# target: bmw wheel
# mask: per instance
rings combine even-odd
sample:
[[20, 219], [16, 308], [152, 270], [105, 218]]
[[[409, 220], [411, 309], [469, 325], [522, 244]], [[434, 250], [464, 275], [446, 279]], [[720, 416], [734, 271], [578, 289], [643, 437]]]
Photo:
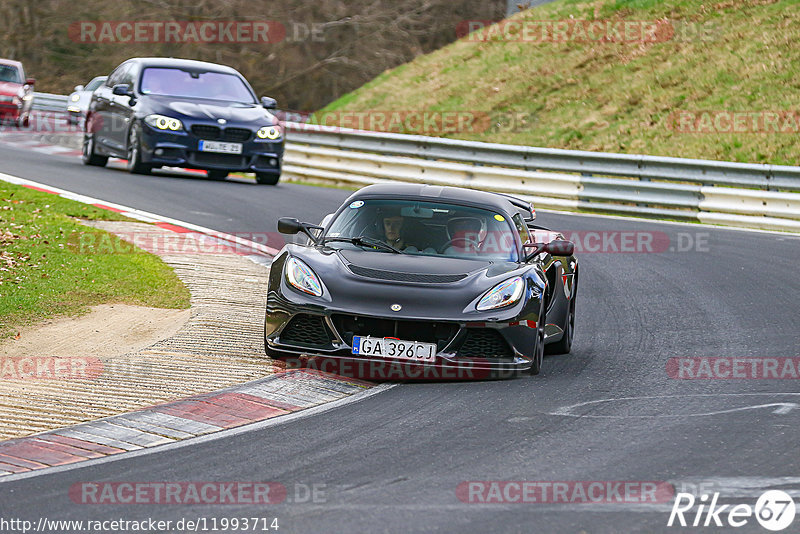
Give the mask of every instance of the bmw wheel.
[[256, 173], [256, 180], [258, 184], [267, 185], [275, 185], [279, 182], [280, 174], [274, 173]]
[[84, 135], [82, 150], [82, 160], [85, 165], [104, 167], [109, 159], [107, 156], [103, 156], [95, 154], [95, 147], [94, 134], [86, 132]]
[[207, 170], [207, 178], [213, 180], [224, 180], [228, 176], [229, 172], [221, 170]]
[[138, 128], [132, 127], [129, 136], [127, 153], [128, 157], [127, 170], [133, 174], [150, 174], [152, 167], [142, 162], [141, 149], [141, 142], [139, 138]]

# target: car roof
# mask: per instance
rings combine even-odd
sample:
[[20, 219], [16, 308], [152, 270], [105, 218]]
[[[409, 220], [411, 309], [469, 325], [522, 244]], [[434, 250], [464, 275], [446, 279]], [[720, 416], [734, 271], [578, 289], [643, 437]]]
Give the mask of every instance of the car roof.
[[506, 195], [490, 192], [450, 186], [436, 186], [424, 184], [392, 183], [370, 185], [356, 192], [347, 202], [358, 199], [371, 198], [375, 199], [400, 198], [407, 199], [412, 198], [430, 201], [449, 201], [483, 207], [508, 214], [517, 213], [519, 205], [522, 201]]
[[4, 59], [0, 58], [0, 64], [3, 64], [16, 67], [22, 69], [22, 63], [18, 61], [8, 59]]
[[240, 74], [236, 70], [231, 67], [224, 65], [201, 61], [176, 58], [152, 57], [135, 57], [127, 61], [137, 62], [144, 67], [158, 67], [177, 68], [231, 73]]

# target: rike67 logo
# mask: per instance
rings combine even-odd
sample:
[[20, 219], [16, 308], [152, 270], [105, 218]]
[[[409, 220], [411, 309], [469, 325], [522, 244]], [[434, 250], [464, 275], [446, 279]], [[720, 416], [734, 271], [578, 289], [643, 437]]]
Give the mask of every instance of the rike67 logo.
[[709, 494], [704, 494], [697, 498], [693, 494], [680, 492], [676, 495], [667, 526], [695, 527], [722, 526], [741, 527], [749, 523], [754, 517], [761, 527], [771, 531], [782, 531], [791, 525], [796, 515], [796, 504], [788, 493], [778, 490], [769, 490], [761, 495], [754, 506], [747, 504], [718, 504], [720, 494], [715, 492], [709, 501]]

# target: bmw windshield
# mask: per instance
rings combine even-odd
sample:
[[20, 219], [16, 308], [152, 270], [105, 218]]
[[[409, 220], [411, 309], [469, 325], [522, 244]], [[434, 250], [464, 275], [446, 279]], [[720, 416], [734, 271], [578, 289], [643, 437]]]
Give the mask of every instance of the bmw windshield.
[[517, 247], [512, 227], [502, 214], [481, 208], [442, 203], [402, 200], [357, 200], [350, 203], [333, 221], [323, 239], [325, 245], [331, 247], [358, 248], [380, 252], [396, 252], [425, 256], [452, 257], [493, 261], [518, 261]]
[[147, 95], [155, 95], [185, 98], [198, 98], [240, 103], [256, 104], [254, 96], [241, 78], [233, 74], [217, 72], [198, 72], [166, 67], [149, 67], [144, 69], [141, 79], [141, 93]]

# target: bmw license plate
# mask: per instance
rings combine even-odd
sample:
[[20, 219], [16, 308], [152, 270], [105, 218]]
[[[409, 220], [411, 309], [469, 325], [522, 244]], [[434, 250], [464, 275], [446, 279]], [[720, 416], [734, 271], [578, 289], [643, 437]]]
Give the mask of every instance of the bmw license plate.
[[232, 154], [242, 154], [242, 143], [232, 143], [200, 140], [199, 143], [199, 151], [208, 152]]
[[410, 341], [405, 341], [392, 338], [374, 338], [370, 337], [354, 336], [352, 348], [352, 353], [359, 355], [386, 358], [393, 358], [427, 363], [431, 363], [435, 361], [436, 350], [436, 344]]

